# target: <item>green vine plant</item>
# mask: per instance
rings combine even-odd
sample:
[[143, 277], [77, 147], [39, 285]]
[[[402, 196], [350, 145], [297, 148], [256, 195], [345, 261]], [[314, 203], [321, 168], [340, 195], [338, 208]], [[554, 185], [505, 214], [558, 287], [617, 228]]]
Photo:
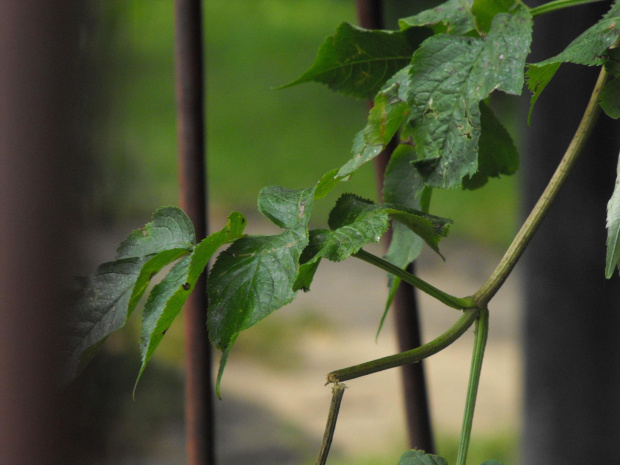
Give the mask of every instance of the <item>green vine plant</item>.
[[[490, 302], [511, 272], [549, 208], [602, 110], [611, 118], [620, 118], [620, 49], [616, 48], [620, 34], [620, 0], [615, 0], [602, 18], [570, 43], [562, 53], [538, 63], [525, 64], [530, 48], [534, 18], [590, 0], [557, 0], [532, 9], [519, 0], [449, 0], [439, 6], [400, 20], [398, 30], [365, 30], [344, 22], [320, 47], [314, 63], [308, 71], [286, 87], [312, 81], [326, 84], [330, 89], [355, 98], [375, 100], [364, 128], [354, 137], [350, 160], [325, 174], [314, 186], [297, 190], [271, 186], [259, 191], [258, 211], [282, 230], [274, 235], [244, 235], [245, 218], [239, 213], [231, 213], [222, 229], [196, 244], [193, 225], [183, 211], [175, 207], [159, 208], [145, 227], [130, 234], [118, 248], [115, 260], [99, 266], [94, 275], [83, 280], [81, 293], [69, 320], [70, 343], [64, 375], [69, 380], [77, 375], [111, 333], [124, 326], [153, 278], [165, 265], [175, 264], [151, 291], [143, 309], [140, 342], [142, 358], [138, 379], [211, 258], [223, 247], [208, 274], [207, 328], [210, 340], [222, 353], [216, 384], [217, 397], [230, 352], [239, 334], [293, 300], [299, 290], [308, 291], [322, 259], [338, 262], [353, 257], [388, 272], [389, 290], [384, 316], [401, 280], [456, 310], [461, 316], [443, 335], [413, 350], [330, 372], [328, 382], [334, 384], [334, 400], [318, 464], [326, 461], [343, 392], [342, 382], [425, 359], [450, 345], [475, 323], [475, 340], [457, 465], [465, 465], [488, 328]], [[439, 241], [448, 234], [450, 220], [429, 214], [432, 189], [481, 189], [490, 177], [513, 174], [520, 164], [514, 142], [489, 106], [489, 98], [498, 91], [519, 96], [526, 83], [532, 94], [530, 112], [561, 64], [568, 63], [601, 67], [600, 76], [572, 140], [552, 179], [494, 272], [477, 291], [466, 297], [453, 296], [405, 270], [408, 264], [415, 260], [424, 244], [439, 254]], [[380, 154], [393, 139], [397, 142], [384, 176], [383, 203], [375, 203], [352, 194], [341, 195], [329, 215], [328, 229], [308, 229], [314, 203], [326, 197], [336, 185], [349, 179], [360, 167]], [[608, 206], [606, 275], [609, 279], [620, 264], [620, 165], [618, 179]], [[446, 459], [414, 449], [403, 454], [397, 465], [447, 464]], [[385, 257], [375, 256], [362, 248], [379, 240], [392, 224], [392, 240]]]

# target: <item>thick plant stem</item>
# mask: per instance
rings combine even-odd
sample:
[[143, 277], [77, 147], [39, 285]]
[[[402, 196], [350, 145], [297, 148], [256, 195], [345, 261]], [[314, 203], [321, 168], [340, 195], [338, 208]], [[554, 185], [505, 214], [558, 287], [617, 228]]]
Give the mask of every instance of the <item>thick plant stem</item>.
[[566, 8], [580, 5], [602, 1], [603, 0], [556, 0], [530, 9], [529, 11], [532, 17], [536, 17]]
[[448, 306], [460, 310], [475, 307], [476, 303], [471, 297], [459, 298], [446, 293], [440, 290], [418, 277], [413, 275], [383, 259], [363, 250], [360, 250], [352, 256], [355, 257], [380, 268], [390, 273], [415, 287], [421, 291], [433, 297]]
[[524, 251], [546, 214], [566, 179], [574, 163], [581, 152], [595, 124], [600, 111], [599, 101], [601, 91], [605, 83], [607, 75], [603, 67], [581, 121], [570, 144], [549, 183], [494, 272], [473, 297], [478, 307], [482, 308], [486, 306], [490, 300], [504, 283]]
[[325, 465], [333, 439], [340, 407], [346, 386], [342, 384], [335, 384], [332, 389], [332, 399], [329, 412], [325, 431], [320, 451], [317, 460], [316, 465]]
[[453, 326], [440, 336], [433, 340], [417, 348], [404, 352], [335, 371], [328, 374], [327, 379], [328, 383], [336, 383], [357, 378], [388, 369], [398, 367], [406, 364], [418, 362], [444, 349], [458, 339], [478, 318], [479, 309], [475, 308], [471, 308], [466, 310]]
[[475, 332], [475, 337], [467, 395], [460, 442], [457, 456], [456, 465], [465, 465], [471, 434], [476, 400], [487, 337], [488, 333], [488, 323], [489, 313], [487, 308], [482, 308], [476, 321]]

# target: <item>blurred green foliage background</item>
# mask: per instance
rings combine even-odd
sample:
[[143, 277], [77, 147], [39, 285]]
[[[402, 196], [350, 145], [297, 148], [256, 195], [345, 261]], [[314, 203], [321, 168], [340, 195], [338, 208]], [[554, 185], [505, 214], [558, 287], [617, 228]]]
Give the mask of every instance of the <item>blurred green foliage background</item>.
[[[238, 210], [247, 215], [255, 215], [255, 199], [260, 188], [273, 184], [293, 188], [311, 187], [327, 171], [344, 163], [349, 157], [352, 137], [365, 123], [366, 104], [333, 93], [319, 84], [308, 84], [285, 90], [273, 89], [301, 75], [312, 63], [317, 47], [344, 20], [356, 23], [354, 2], [346, 0], [252, 0], [212, 0], [205, 3], [206, 46], [208, 177], [213, 222], [231, 210]], [[166, 0], [130, 0], [109, 3], [106, 12], [111, 33], [107, 51], [110, 55], [105, 93], [108, 97], [102, 104], [107, 110], [97, 137], [101, 158], [101, 188], [97, 191], [98, 205], [112, 217], [123, 220], [138, 215], [145, 218], [160, 205], [177, 204], [176, 147], [173, 53], [173, 4]], [[513, 177], [492, 181], [482, 190], [474, 192], [447, 191], [434, 193], [431, 212], [455, 220], [451, 236], [477, 240], [489, 245], [506, 245], [515, 231], [515, 181]], [[368, 164], [338, 191], [316, 205], [314, 224], [322, 225], [339, 192], [349, 191], [377, 200], [372, 165]]]

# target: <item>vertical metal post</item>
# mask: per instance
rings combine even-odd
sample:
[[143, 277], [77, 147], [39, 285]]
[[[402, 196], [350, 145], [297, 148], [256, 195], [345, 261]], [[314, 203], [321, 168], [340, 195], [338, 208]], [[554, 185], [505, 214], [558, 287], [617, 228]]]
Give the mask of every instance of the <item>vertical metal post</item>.
[[[424, 369], [424, 364], [421, 362], [403, 366], [401, 370], [403, 378], [406, 414], [410, 446], [431, 453], [435, 453], [435, 446], [432, 432]], [[406, 283], [402, 283], [393, 301], [393, 308], [400, 351], [406, 351], [421, 345], [420, 323], [415, 288]], [[382, 0], [356, 0], [359, 22], [362, 27], [370, 29], [379, 29], [384, 27]], [[375, 160], [375, 169], [379, 194], [381, 195], [383, 183], [383, 175], [397, 141], [397, 135]], [[409, 272], [414, 273], [414, 268], [413, 264], [408, 267]], [[372, 102], [368, 105], [372, 107]]]
[[[175, 66], [176, 78], [179, 173], [181, 196], [181, 205], [194, 223], [198, 241], [207, 235], [207, 205], [205, 152], [204, 83], [202, 35], [202, 12], [200, 0], [175, 0]], [[185, 307], [186, 395], [186, 424], [188, 465], [206, 465], [215, 463], [214, 444], [214, 412], [211, 376], [211, 354], [206, 327], [206, 314], [207, 304], [205, 280], [200, 280]]]
[[79, 149], [80, 133], [77, 129], [76, 114], [81, 107], [78, 73], [80, 4], [71, 0], [25, 0], [18, 2], [0, 2], [0, 61], [3, 65], [0, 75], [0, 262], [0, 463], [7, 465], [70, 463], [66, 455], [70, 429], [65, 420], [69, 405], [64, 405], [57, 390], [61, 345], [59, 339], [62, 320], [69, 299], [65, 290], [78, 257], [75, 248], [75, 225], [84, 174], [82, 170], [84, 154]]

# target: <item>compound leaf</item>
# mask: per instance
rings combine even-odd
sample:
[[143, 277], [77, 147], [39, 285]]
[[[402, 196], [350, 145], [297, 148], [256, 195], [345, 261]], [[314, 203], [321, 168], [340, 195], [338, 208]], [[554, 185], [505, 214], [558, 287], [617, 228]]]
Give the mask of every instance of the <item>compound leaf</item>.
[[432, 28], [435, 33], [457, 34], [464, 34], [475, 28], [471, 12], [472, 0], [448, 0], [447, 2], [412, 16], [405, 18], [399, 20], [399, 26], [402, 31], [412, 27], [416, 27], [427, 26]]
[[527, 72], [528, 86], [533, 95], [531, 101], [528, 119], [529, 122], [533, 108], [540, 95], [562, 63], [568, 62], [590, 66], [601, 65], [605, 64], [606, 51], [620, 38], [620, 1], [616, 0], [607, 14], [597, 23], [591, 27], [570, 43], [564, 51], [552, 58], [530, 65]]
[[401, 457], [397, 465], [448, 465], [448, 462], [442, 457], [430, 454], [427, 454], [423, 451], [419, 450], [409, 450], [404, 453]]
[[606, 273], [607, 279], [611, 278], [616, 268], [620, 263], [620, 159], [619, 159], [616, 182], [612, 196], [607, 205], [607, 219], [606, 223], [608, 235], [607, 240]]
[[288, 87], [302, 83], [312, 81], [324, 83], [331, 89], [350, 96], [367, 99], [372, 98], [393, 74], [408, 64], [417, 45], [417, 39], [409, 33], [396, 31], [366, 30], [344, 22], [338, 26], [334, 36], [328, 37], [319, 48], [317, 56], [311, 68], [299, 78], [283, 87]]
[[299, 269], [299, 260], [302, 252], [308, 243], [308, 232], [307, 227], [311, 212], [315, 189], [289, 190], [277, 187], [264, 188], [259, 195], [259, 210], [268, 218], [286, 230], [277, 235], [251, 236], [240, 238], [219, 255], [209, 275], [207, 286], [210, 304], [207, 314], [209, 338], [222, 353], [216, 387], [216, 392], [219, 398], [221, 378], [232, 346], [240, 331], [248, 328], [294, 299], [296, 293], [293, 289]]
[[409, 100], [414, 138], [417, 144], [418, 160], [416, 166], [425, 178], [427, 185], [434, 187], [447, 188], [459, 185], [464, 176], [474, 174], [477, 168], [478, 142], [481, 128], [479, 102], [487, 97], [493, 90], [498, 89], [510, 94], [520, 94], [523, 84], [523, 70], [531, 39], [531, 17], [525, 7], [519, 5], [513, 14], [499, 14], [494, 17], [488, 36], [481, 38], [441, 35], [426, 40], [413, 56], [410, 73]]
[[153, 221], [143, 228], [133, 232], [119, 245], [116, 261], [101, 264], [94, 275], [83, 280], [79, 297], [72, 308], [67, 322], [68, 340], [68, 352], [63, 376], [68, 382], [89, 362], [108, 335], [123, 327], [138, 302], [152, 276], [168, 263], [190, 253], [195, 237], [192, 223], [182, 210], [176, 207], [164, 207], [156, 211], [153, 216]]
[[136, 386], [149, 360], [168, 329], [182, 308], [211, 257], [223, 245], [242, 237], [246, 221], [240, 213], [233, 212], [228, 218], [227, 224], [222, 230], [211, 234], [194, 247], [190, 255], [182, 259], [175, 265], [161, 282], [154, 287], [149, 296], [143, 312], [140, 347], [142, 358], [142, 364], [136, 382]]

